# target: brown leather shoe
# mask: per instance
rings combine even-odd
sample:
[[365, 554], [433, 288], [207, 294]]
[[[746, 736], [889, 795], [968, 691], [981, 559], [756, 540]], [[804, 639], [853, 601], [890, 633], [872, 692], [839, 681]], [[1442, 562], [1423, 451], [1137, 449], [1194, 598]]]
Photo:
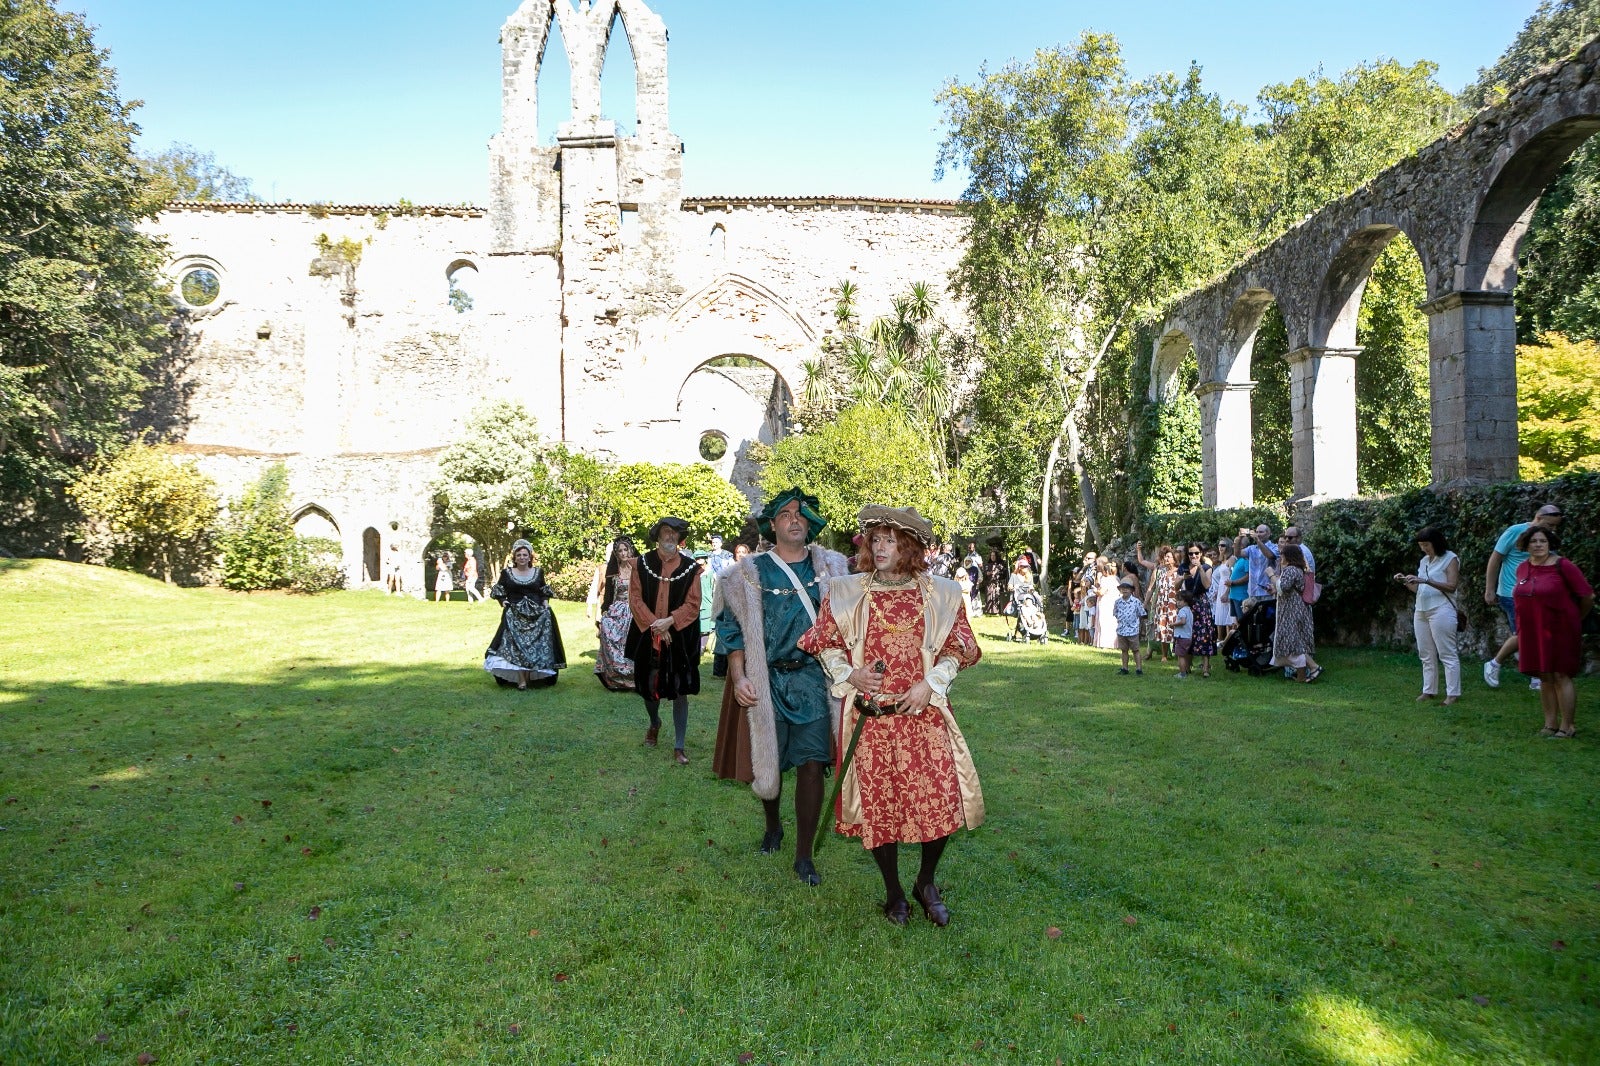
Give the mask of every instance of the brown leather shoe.
[[658, 738], [660, 726], [652, 726], [647, 728], [644, 741], [645, 746], [656, 747], [658, 743]]
[[688, 765], [690, 761], [684, 749], [679, 748], [674, 750], [674, 758], [678, 765]]
[[902, 897], [885, 904], [882, 909], [885, 916], [892, 924], [899, 926], [907, 925], [909, 918], [909, 905], [906, 898]]
[[948, 926], [950, 919], [950, 915], [935, 884], [930, 884], [914, 886], [913, 893], [919, 901], [929, 920], [939, 927]]

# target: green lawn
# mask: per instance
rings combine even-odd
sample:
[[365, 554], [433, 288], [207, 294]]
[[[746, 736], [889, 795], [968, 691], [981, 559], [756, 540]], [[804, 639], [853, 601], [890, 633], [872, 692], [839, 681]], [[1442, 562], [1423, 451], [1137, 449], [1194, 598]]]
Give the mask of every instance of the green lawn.
[[1538, 740], [1538, 699], [1517, 683], [1487, 691], [1469, 662], [1466, 700], [1452, 709], [1412, 703], [1420, 674], [1410, 654], [1327, 650], [1328, 675], [1314, 687], [1234, 675], [1179, 681], [1158, 664], [1142, 678], [1118, 676], [1108, 652], [985, 641], [987, 659], [956, 683], [957, 708], [984, 780], [990, 822], [952, 844], [941, 872], [954, 923], [893, 928], [878, 914], [879, 876], [857, 844], [834, 837], [820, 856], [824, 885], [809, 891], [793, 880], [787, 856], [758, 856], [759, 808], [747, 789], [710, 776], [718, 682], [693, 704], [687, 769], [640, 745], [645, 719], [637, 697], [608, 694], [592, 679], [593, 637], [578, 605], [558, 605], [573, 667], [553, 690], [498, 690], [478, 666], [495, 610], [347, 592], [315, 598], [170, 589], [130, 575], [55, 562], [0, 563], [0, 1063], [364, 1063], [509, 1062], [722, 1063], [1592, 1063], [1600, 1061], [1600, 821], [1596, 810], [1598, 685], [1582, 681], [1577, 741]]

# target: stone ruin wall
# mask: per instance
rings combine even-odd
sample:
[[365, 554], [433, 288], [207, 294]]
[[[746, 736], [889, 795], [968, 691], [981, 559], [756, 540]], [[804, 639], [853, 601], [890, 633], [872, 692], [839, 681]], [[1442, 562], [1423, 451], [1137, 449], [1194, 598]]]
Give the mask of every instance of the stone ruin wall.
[[[287, 464], [296, 508], [319, 507], [337, 524], [352, 581], [364, 580], [363, 530], [377, 530], [385, 557], [394, 543], [406, 562], [408, 590], [423, 588], [422, 552], [434, 533], [427, 489], [441, 449], [457, 438], [474, 409], [501, 395], [523, 402], [545, 433], [624, 461], [698, 461], [699, 436], [706, 430], [774, 436], [766, 411], [739, 387], [684, 390], [695, 368], [718, 355], [749, 354], [764, 358], [790, 381], [831, 327], [836, 284], [844, 277], [856, 282], [863, 320], [887, 312], [890, 300], [920, 280], [942, 289], [966, 224], [949, 206], [862, 201], [717, 200], [687, 202], [680, 214], [672, 273], [680, 282], [604, 328], [621, 358], [608, 376], [585, 383], [567, 358], [564, 392], [561, 262], [552, 254], [495, 255], [491, 223], [482, 210], [463, 208], [313, 208], [302, 205], [184, 205], [163, 213], [153, 228], [168, 240], [173, 281], [197, 265], [213, 270], [222, 282], [215, 303], [189, 312], [166, 426], [230, 498], [277, 460]], [[472, 309], [460, 314], [449, 303], [449, 271], [470, 263]], [[360, 260], [351, 268], [318, 252], [318, 236], [360, 243]], [[742, 454], [737, 439], [716, 468], [730, 478]]]

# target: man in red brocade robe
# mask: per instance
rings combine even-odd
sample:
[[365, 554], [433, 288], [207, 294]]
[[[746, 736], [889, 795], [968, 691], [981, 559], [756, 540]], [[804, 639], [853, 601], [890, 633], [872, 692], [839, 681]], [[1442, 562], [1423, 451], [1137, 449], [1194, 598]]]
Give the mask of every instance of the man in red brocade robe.
[[885, 916], [898, 926], [907, 923], [910, 908], [898, 872], [898, 842], [921, 843], [921, 863], [912, 892], [930, 920], [943, 927], [950, 916], [935, 882], [936, 868], [949, 837], [960, 827], [976, 828], [984, 818], [983, 797], [970, 754], [946, 698], [957, 672], [977, 662], [982, 654], [962, 608], [962, 595], [956, 582], [927, 574], [926, 550], [933, 542], [932, 524], [914, 510], [869, 505], [860, 512], [863, 541], [855, 575], [833, 579], [814, 627], [798, 642], [801, 649], [817, 656], [830, 676], [837, 758], [841, 760], [861, 714], [867, 713], [852, 761], [840, 784], [837, 831], [860, 838], [878, 865], [886, 886]]

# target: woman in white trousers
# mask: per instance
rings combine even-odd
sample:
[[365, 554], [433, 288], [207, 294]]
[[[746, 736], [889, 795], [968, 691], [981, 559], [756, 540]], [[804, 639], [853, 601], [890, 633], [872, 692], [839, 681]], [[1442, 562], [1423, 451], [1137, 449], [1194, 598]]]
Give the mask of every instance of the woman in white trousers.
[[1458, 648], [1457, 609], [1454, 596], [1459, 580], [1460, 560], [1448, 547], [1445, 535], [1438, 528], [1428, 527], [1417, 533], [1416, 542], [1423, 553], [1415, 575], [1396, 574], [1396, 578], [1415, 593], [1414, 628], [1423, 675], [1422, 692], [1417, 698], [1419, 702], [1433, 700], [1438, 694], [1439, 672], [1442, 664], [1445, 677], [1445, 706], [1455, 703], [1461, 696], [1460, 663]]

